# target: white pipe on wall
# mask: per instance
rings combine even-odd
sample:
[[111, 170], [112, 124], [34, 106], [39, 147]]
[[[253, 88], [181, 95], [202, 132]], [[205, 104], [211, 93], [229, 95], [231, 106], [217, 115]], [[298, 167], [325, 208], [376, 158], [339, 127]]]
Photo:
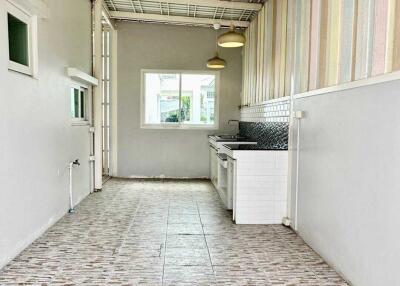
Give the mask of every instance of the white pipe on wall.
[[295, 111], [294, 114], [294, 118], [298, 119], [297, 120], [297, 133], [296, 154], [296, 172], [295, 193], [295, 209], [294, 226], [294, 230], [298, 231], [298, 202], [299, 182], [299, 169], [300, 149], [300, 129], [301, 123], [300, 125], [300, 120], [303, 116], [303, 112], [301, 111]]
[[74, 208], [73, 197], [73, 166], [76, 165], [80, 165], [79, 160], [77, 159], [74, 161], [69, 162], [69, 196], [70, 206], [69, 213], [73, 213], [75, 212]]

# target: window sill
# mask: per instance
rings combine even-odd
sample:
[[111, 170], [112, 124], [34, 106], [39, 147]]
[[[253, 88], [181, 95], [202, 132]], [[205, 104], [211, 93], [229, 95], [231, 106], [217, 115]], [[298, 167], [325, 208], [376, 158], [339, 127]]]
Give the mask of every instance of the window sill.
[[25, 66], [21, 64], [11, 61], [9, 61], [8, 66], [8, 70], [12, 72], [14, 72], [28, 76], [32, 78], [36, 78], [33, 75], [33, 73], [31, 67], [27, 66]]
[[90, 121], [72, 121], [71, 124], [73, 126], [88, 126], [90, 125], [89, 122]]
[[146, 125], [141, 125], [141, 129], [153, 129], [176, 130], [218, 130], [219, 128], [218, 126], [212, 125], [203, 126], [205, 125], [179, 125], [155, 124], [144, 124]]

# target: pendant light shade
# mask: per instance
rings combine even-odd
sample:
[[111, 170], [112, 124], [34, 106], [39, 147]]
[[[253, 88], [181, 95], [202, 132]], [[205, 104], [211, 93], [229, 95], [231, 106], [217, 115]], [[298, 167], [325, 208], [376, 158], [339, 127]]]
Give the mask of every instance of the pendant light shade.
[[226, 64], [226, 61], [220, 58], [218, 54], [217, 34], [217, 30], [219, 30], [220, 26], [219, 24], [214, 24], [213, 26], [216, 32], [215, 35], [215, 56], [207, 61], [207, 68], [214, 69], [221, 69], [225, 68]]
[[219, 59], [218, 52], [216, 52], [215, 56], [207, 61], [207, 67], [211, 69], [221, 69], [225, 68], [226, 64], [226, 61], [220, 58]]
[[222, 47], [229, 48], [231, 48], [240, 47], [244, 45], [246, 40], [244, 36], [242, 34], [235, 32], [235, 28], [232, 24], [230, 27], [230, 31], [219, 36], [218, 41], [218, 45]]

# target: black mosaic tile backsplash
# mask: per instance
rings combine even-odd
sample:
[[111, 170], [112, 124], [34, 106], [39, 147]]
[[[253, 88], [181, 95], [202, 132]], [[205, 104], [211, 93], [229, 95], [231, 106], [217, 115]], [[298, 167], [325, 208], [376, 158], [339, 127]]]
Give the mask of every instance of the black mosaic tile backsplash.
[[265, 149], [288, 150], [288, 141], [289, 123], [285, 122], [247, 122], [241, 121], [239, 124], [239, 135], [247, 137], [255, 140], [258, 142], [257, 147]]

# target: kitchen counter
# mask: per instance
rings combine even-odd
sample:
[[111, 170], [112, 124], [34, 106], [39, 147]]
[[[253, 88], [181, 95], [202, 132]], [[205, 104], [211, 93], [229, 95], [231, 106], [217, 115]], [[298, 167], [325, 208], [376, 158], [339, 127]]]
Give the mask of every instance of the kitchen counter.
[[255, 140], [243, 137], [233, 138], [220, 138], [217, 136], [210, 135], [209, 138], [215, 141], [216, 142], [248, 142], [255, 143], [258, 141], [255, 141]]
[[223, 144], [223, 147], [233, 151], [256, 151], [287, 151], [287, 149], [271, 148], [266, 148], [262, 146], [260, 146], [256, 144], [239, 144], [241, 145], [235, 144]]
[[211, 147], [215, 149], [217, 153], [221, 153], [220, 150], [226, 148], [222, 148], [224, 144], [235, 145], [256, 145], [257, 143], [258, 142], [251, 139], [242, 137], [231, 139], [221, 139], [214, 135], [210, 135], [212, 136], [209, 136], [209, 143]]

